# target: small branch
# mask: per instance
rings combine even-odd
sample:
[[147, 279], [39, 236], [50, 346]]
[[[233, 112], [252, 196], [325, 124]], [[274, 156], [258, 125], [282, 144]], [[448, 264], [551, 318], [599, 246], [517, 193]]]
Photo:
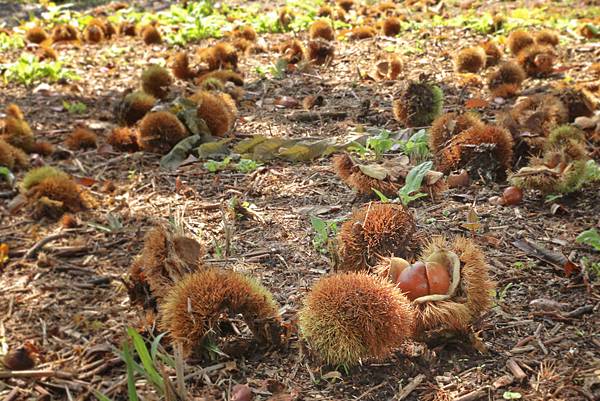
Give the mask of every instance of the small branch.
[[425, 378], [425, 375], [421, 374], [413, 378], [407, 385], [402, 388], [399, 392], [392, 400], [395, 401], [401, 401], [403, 400], [411, 394], [421, 383]]
[[27, 251], [23, 257], [23, 260], [31, 259], [37, 255], [45, 245], [51, 242], [64, 237], [68, 236], [69, 232], [61, 232], [59, 233], [50, 235], [44, 238], [39, 241], [32, 247]]
[[455, 398], [454, 401], [473, 401], [478, 400], [484, 397], [488, 394], [488, 387], [476, 390], [475, 390], [462, 396]]
[[72, 379], [74, 374], [63, 371], [51, 370], [32, 370], [12, 371], [0, 371], [0, 379], [15, 378], [34, 378], [53, 377], [67, 379]]
[[522, 382], [528, 377], [514, 359], [510, 358], [506, 361], [506, 366], [509, 370], [515, 379], [519, 382]]

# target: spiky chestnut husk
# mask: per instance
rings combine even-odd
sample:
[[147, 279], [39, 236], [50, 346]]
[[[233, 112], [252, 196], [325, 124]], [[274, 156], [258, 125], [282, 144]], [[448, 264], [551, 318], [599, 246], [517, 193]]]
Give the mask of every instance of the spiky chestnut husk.
[[560, 40], [557, 32], [548, 29], [540, 31], [535, 34], [535, 40], [536, 44], [550, 46], [554, 47], [558, 46]]
[[282, 58], [286, 60], [290, 64], [295, 64], [305, 59], [305, 51], [304, 47], [300, 41], [296, 39], [291, 39], [284, 42], [279, 46], [280, 53], [282, 54]]
[[201, 86], [205, 80], [217, 79], [224, 83], [231, 82], [238, 86], [243, 86], [244, 82], [243, 77], [238, 73], [234, 71], [230, 70], [217, 70], [215, 71], [211, 71], [200, 75], [195, 81], [197, 85]]
[[529, 32], [522, 30], [516, 30], [511, 32], [508, 38], [508, 46], [513, 56], [519, 55], [520, 51], [529, 46], [534, 44], [534, 38]]
[[201, 91], [208, 91], [221, 92], [225, 91], [225, 84], [220, 80], [216, 78], [209, 78], [207, 79], [203, 79], [199, 85], [198, 86]]
[[416, 226], [412, 215], [402, 205], [387, 203], [371, 202], [353, 213], [350, 219], [343, 224], [337, 238], [339, 249], [339, 263], [338, 270], [351, 271], [368, 270], [377, 263], [378, 258], [392, 255], [401, 256], [410, 256], [417, 244], [414, 235], [416, 231]]
[[118, 122], [129, 126], [133, 125], [140, 120], [153, 108], [157, 101], [155, 97], [142, 91], [135, 91], [126, 95], [116, 108], [116, 117]]
[[429, 125], [434, 119], [440, 115], [443, 104], [443, 91], [436, 85], [423, 82], [412, 82], [403, 89], [399, 99], [394, 100], [393, 105], [393, 112], [395, 119], [409, 127], [419, 127]]
[[10, 104], [6, 110], [7, 116], [4, 120], [4, 125], [1, 129], [0, 133], [5, 140], [12, 145], [18, 147], [26, 152], [30, 152], [35, 139], [32, 131], [28, 123], [25, 121], [23, 113], [19, 107], [15, 104]]
[[330, 5], [325, 4], [320, 6], [317, 12], [317, 16], [321, 18], [328, 17], [328, 18], [332, 18], [333, 16], [333, 10]]
[[28, 156], [20, 149], [12, 145], [0, 138], [0, 166], [4, 166], [11, 170], [22, 167], [27, 167], [29, 163]]
[[120, 35], [125, 36], [136, 36], [136, 26], [135, 22], [129, 21], [124, 21], [120, 23], [119, 28], [118, 30]]
[[222, 93], [214, 94], [208, 91], [199, 91], [189, 98], [198, 104], [197, 115], [204, 120], [208, 128], [213, 136], [223, 136], [232, 128], [237, 116], [237, 109], [234, 102], [229, 95]]
[[354, 0], [337, 0], [336, 3], [336, 4], [346, 12], [348, 12], [353, 8], [354, 4]]
[[485, 52], [482, 48], [477, 46], [478, 47], [473, 47], [465, 48], [461, 50], [456, 54], [454, 62], [456, 71], [462, 73], [468, 72], [472, 73], [476, 73], [483, 69], [485, 65], [486, 61], [486, 56]]
[[69, 41], [73, 41], [77, 40], [79, 36], [77, 30], [74, 26], [67, 24], [61, 24], [63, 25], [58, 25], [53, 28], [52, 34], [52, 38], [53, 42]]
[[233, 31], [233, 36], [238, 38], [242, 38], [249, 41], [253, 42], [257, 40], [258, 36], [257, 33], [254, 28], [250, 25], [246, 25], [246, 26], [241, 27]]
[[[557, 126], [567, 122], [568, 112], [565, 106], [556, 96], [545, 94], [537, 94], [519, 100], [513, 107], [509, 114], [504, 118], [503, 125], [507, 127], [516, 139], [524, 142], [527, 146], [529, 152], [537, 153], [541, 150], [547, 137], [551, 130]], [[528, 136], [521, 136], [521, 132], [527, 132]]]
[[[45, 197], [51, 201], [60, 203], [58, 210], [76, 212], [88, 209], [92, 206], [92, 202], [90, 196], [77, 184], [67, 176], [59, 175], [54, 175], [43, 179], [28, 189], [26, 195], [35, 206], [35, 202]], [[48, 217], [56, 218], [57, 216], [53, 215]]]
[[518, 64], [511, 61], [503, 63], [496, 69], [489, 74], [487, 78], [488, 83], [488, 87], [493, 96], [498, 97], [510, 97], [515, 95], [520, 90], [522, 82], [526, 79], [527, 76], [523, 68]]
[[54, 153], [55, 147], [54, 145], [48, 142], [44, 141], [35, 141], [32, 146], [30, 153], [33, 153], [38, 154], [44, 156], [48, 156]]
[[375, 189], [387, 196], [395, 196], [402, 184], [389, 181], [389, 179], [380, 180], [365, 174], [354, 164], [348, 154], [342, 153], [344, 154], [335, 155], [332, 160], [334, 169], [339, 177], [350, 187], [356, 190], [359, 194], [371, 196], [375, 195], [373, 189]]
[[141, 28], [140, 33], [144, 42], [146, 45], [157, 44], [161, 44], [163, 40], [160, 32], [156, 26], [150, 24]]
[[587, 91], [574, 88], [566, 88], [555, 92], [556, 96], [561, 100], [568, 110], [568, 121], [573, 122], [578, 117], [584, 116], [585, 117], [591, 117], [594, 113], [595, 107], [590, 95]]
[[309, 41], [307, 50], [308, 54], [308, 59], [313, 63], [317, 65], [321, 65], [333, 59], [335, 51], [333, 45], [329, 42], [321, 39]]
[[520, 51], [517, 57], [517, 61], [521, 64], [528, 76], [539, 76], [546, 75], [552, 71], [557, 55], [551, 46], [531, 45]]
[[401, 29], [401, 22], [399, 18], [392, 16], [387, 18], [383, 21], [383, 25], [382, 29], [385, 36], [393, 37], [398, 35], [400, 33]]
[[170, 87], [173, 82], [172, 76], [166, 68], [156, 65], [152, 65], [143, 71], [142, 76], [141, 74], [142, 87], [145, 92], [157, 98], [163, 99], [169, 95]]
[[170, 151], [172, 147], [186, 137], [188, 133], [185, 127], [174, 114], [166, 111], [160, 111], [147, 114], [139, 123], [139, 139], [141, 150], [165, 154]]
[[192, 79], [198, 74], [190, 68], [188, 54], [183, 51], [177, 53], [174, 57], [171, 67], [173, 74], [176, 78], [183, 80], [187, 80]]
[[473, 177], [491, 174], [495, 177], [504, 177], [506, 172], [511, 166], [514, 142], [510, 132], [500, 127], [489, 125], [482, 126], [473, 127], [457, 135], [451, 139], [448, 145], [436, 154], [437, 170], [447, 173], [463, 168], [467, 168]]
[[43, 45], [39, 46], [35, 53], [38, 60], [42, 61], [47, 60], [51, 60], [56, 61], [58, 58], [58, 54], [56, 50], [49, 45], [41, 44]]
[[61, 170], [57, 168], [49, 166], [43, 166], [36, 168], [32, 169], [26, 173], [20, 185], [23, 191], [27, 191], [44, 180], [51, 177], [69, 178], [69, 176]]
[[424, 247], [418, 260], [426, 260], [431, 254], [441, 251], [450, 251], [457, 255], [461, 263], [461, 284], [452, 298], [448, 300], [435, 302], [427, 302], [414, 305], [416, 310], [416, 327], [415, 332], [418, 337], [424, 339], [434, 338], [436, 332], [449, 330], [468, 333], [470, 324], [486, 312], [492, 306], [492, 300], [490, 294], [495, 287], [488, 274], [489, 268], [483, 252], [472, 240], [462, 237], [457, 237], [451, 242], [442, 237], [434, 237], [431, 242]]
[[328, 364], [333, 366], [337, 365], [354, 366], [367, 359], [382, 360], [388, 357], [412, 336], [414, 324], [414, 311], [408, 299], [395, 287], [389, 282], [376, 276], [363, 273], [346, 273], [332, 275], [320, 279], [306, 296], [303, 307], [299, 313], [299, 334], [309, 345], [312, 351]]
[[283, 7], [279, 10], [278, 15], [278, 21], [280, 26], [286, 31], [289, 25], [292, 21], [294, 17], [294, 14], [287, 7]]
[[329, 41], [335, 40], [335, 33], [331, 25], [328, 21], [324, 19], [314, 21], [310, 26], [309, 31], [309, 38], [312, 40], [319, 38]]
[[446, 146], [449, 140], [460, 133], [470, 128], [475, 127], [483, 128], [484, 124], [474, 113], [463, 113], [459, 114], [455, 113], [445, 113], [434, 120], [429, 131], [429, 148], [434, 153]]
[[224, 312], [232, 315], [240, 314], [258, 342], [267, 345], [280, 345], [282, 329], [278, 306], [271, 293], [255, 279], [236, 272], [213, 269], [207, 269], [187, 276], [175, 284], [160, 307], [161, 316], [160, 323], [161, 329], [168, 332], [172, 340], [182, 345], [184, 355], [188, 355], [205, 344], [209, 337], [219, 333], [219, 323], [223, 318]]
[[569, 125], [561, 125], [551, 130], [548, 136], [546, 143], [546, 148], [548, 149], [554, 147], [566, 145], [572, 140], [579, 143], [585, 143], [585, 133], [577, 127]]
[[481, 48], [485, 51], [486, 58], [485, 66], [486, 68], [497, 65], [500, 61], [502, 57], [502, 52], [495, 42], [492, 40], [486, 40], [480, 44]]
[[112, 130], [107, 139], [107, 143], [117, 150], [129, 152], [135, 152], [140, 150], [140, 146], [138, 140], [138, 132], [133, 129], [126, 127], [117, 127]]
[[161, 226], [157, 226], [148, 231], [144, 238], [144, 246], [141, 252], [131, 265], [129, 271], [129, 279], [127, 286], [131, 302], [147, 309], [156, 309], [156, 305], [168, 295], [174, 285], [184, 277], [203, 268], [202, 258], [205, 252], [201, 244], [191, 238], [176, 234], [170, 230]]
[[377, 33], [375, 29], [369, 26], [360, 26], [352, 29], [350, 33], [350, 38], [353, 40], [358, 40], [367, 39], [375, 37]]
[[98, 43], [104, 40], [104, 33], [101, 27], [95, 24], [89, 24], [84, 30], [83, 35], [86, 42], [94, 43]]
[[91, 130], [85, 127], [78, 127], [65, 139], [64, 143], [66, 147], [72, 150], [87, 149], [93, 148], [97, 147], [97, 135]]
[[222, 42], [216, 44], [213, 46], [208, 48], [200, 49], [198, 53], [201, 60], [207, 63], [210, 70], [227, 69], [237, 70], [238, 56], [237, 51], [234, 46], [229, 43]]
[[49, 38], [49, 36], [43, 28], [37, 26], [31, 28], [27, 30], [26, 35], [26, 40], [31, 43], [40, 44]]

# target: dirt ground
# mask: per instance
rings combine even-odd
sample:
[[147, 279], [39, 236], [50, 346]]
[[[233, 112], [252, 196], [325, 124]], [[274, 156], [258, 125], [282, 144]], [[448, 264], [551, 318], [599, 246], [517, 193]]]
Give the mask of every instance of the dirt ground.
[[[112, 349], [120, 348], [128, 325], [143, 331], [148, 323], [139, 309], [131, 306], [124, 283], [131, 262], [143, 247], [143, 235], [152, 227], [176, 218], [208, 248], [207, 264], [250, 272], [275, 294], [285, 320], [294, 327], [303, 298], [314, 282], [331, 271], [330, 258], [314, 249], [310, 215], [342, 221], [364, 202], [334, 174], [329, 157], [306, 163], [273, 161], [248, 174], [227, 170], [210, 173], [198, 162], [185, 165], [175, 171], [158, 170], [160, 156], [147, 153], [121, 153], [104, 146], [88, 151], [76, 151], [60, 159], [49, 157], [33, 161], [57, 166], [76, 177], [85, 178], [100, 206], [78, 214], [79, 228], [63, 229], [58, 222], [34, 219], [26, 213], [8, 214], [8, 206], [15, 193], [0, 192], [0, 242], [9, 245], [9, 260], [0, 270], [0, 342], [12, 349], [30, 341], [40, 350], [36, 368], [60, 373], [36, 379], [0, 376], [0, 399], [89, 399], [96, 388], [114, 399], [127, 399], [125, 365]], [[449, 400], [502, 399], [504, 392], [519, 392], [525, 400], [591, 400], [600, 398], [600, 285], [594, 272], [567, 278], [561, 268], [544, 262], [514, 246], [517, 241], [530, 240], [581, 265], [584, 257], [599, 263], [598, 253], [574, 240], [580, 232], [599, 225], [598, 183], [557, 201], [561, 206], [555, 209], [532, 191], [518, 207], [498, 207], [487, 200], [500, 193], [507, 184], [475, 183], [467, 188], [450, 189], [436, 201], [426, 198], [409, 205], [423, 235], [469, 236], [484, 249], [497, 290], [494, 307], [473, 326], [487, 351], [482, 353], [460, 340], [447, 341], [409, 358], [401, 353], [380, 363], [368, 363], [341, 374], [313, 359], [295, 333], [283, 349], [257, 350], [238, 357], [211, 361], [187, 360], [188, 391], [194, 400], [229, 399], [232, 386], [244, 382], [255, 390], [255, 399], [304, 400], [398, 400], [403, 386], [416, 379], [420, 382], [404, 400]], [[336, 42], [336, 56], [331, 66], [287, 74], [284, 79], [261, 79], [255, 67], [272, 65], [280, 55], [272, 51], [242, 57], [239, 69], [245, 73], [246, 97], [239, 107], [240, 116], [232, 135], [238, 140], [255, 135], [346, 139], [358, 125], [398, 130], [402, 126], [392, 117], [391, 102], [404, 81], [428, 72], [440, 82], [445, 94], [444, 111], [457, 110], [464, 88], [457, 82], [451, 55], [456, 48], [480, 41], [484, 35], [459, 27], [435, 27], [426, 32], [408, 31], [398, 37]], [[117, 37], [108, 43], [57, 46], [67, 66], [83, 77], [82, 81], [52, 84], [40, 90], [14, 83], [2, 83], [0, 107], [17, 102], [38, 137], [60, 145], [76, 123], [83, 122], [98, 133], [101, 146], [115, 124], [112, 108], [126, 89], [137, 86], [139, 74], [148, 63], [175, 53], [165, 45], [144, 46], [139, 38]], [[569, 44], [560, 48], [559, 66], [566, 66], [573, 82], [590, 81], [586, 68], [600, 57], [599, 44], [565, 32]], [[424, 48], [423, 54], [407, 56], [401, 78], [391, 83], [362, 79], [387, 46], [408, 47], [419, 41]], [[324, 110], [348, 112], [344, 119], [297, 122], [288, 117], [297, 110], [274, 107], [274, 98], [285, 95], [299, 100], [317, 93], [325, 98]], [[225, 204], [234, 196], [252, 203], [263, 220], [225, 220]], [[533, 93], [565, 78], [562, 70], [544, 79], [527, 79], [523, 93]], [[462, 226], [472, 206], [482, 222], [479, 231], [472, 235]], [[510, 105], [514, 99], [502, 104], [492, 101], [481, 112], [485, 121], [494, 121], [496, 112]], [[58, 234], [34, 259], [25, 255], [39, 240]], [[532, 301], [546, 299], [561, 302], [561, 310], [540, 311]], [[86, 103], [87, 111], [79, 116], [64, 111], [64, 101]], [[474, 97], [489, 98], [482, 84], [465, 89]], [[141, 379], [137, 386], [144, 399], [158, 398]], [[264, 34], [267, 45], [278, 43], [292, 34]], [[191, 93], [191, 85], [176, 79], [174, 94]], [[187, 45], [188, 52], [215, 42], [212, 38]], [[220, 256], [218, 249], [229, 235], [229, 253]], [[556, 5], [555, 13], [579, 6], [566, 2]], [[105, 229], [116, 217], [123, 227], [111, 231]], [[512, 376], [514, 362], [524, 374], [522, 378]], [[8, 60], [18, 59], [21, 49], [5, 55]], [[306, 31], [296, 35], [304, 41]], [[503, 6], [518, 7], [514, 1]], [[114, 183], [113, 191], [105, 183]]]

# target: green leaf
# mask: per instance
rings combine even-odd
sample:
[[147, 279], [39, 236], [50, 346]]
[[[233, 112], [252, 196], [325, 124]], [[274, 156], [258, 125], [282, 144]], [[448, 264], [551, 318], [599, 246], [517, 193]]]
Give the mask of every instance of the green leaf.
[[221, 140], [212, 142], [203, 143], [197, 148], [198, 158], [203, 159], [213, 158], [216, 156], [225, 156], [229, 154], [229, 150], [226, 145], [233, 140], [231, 138], [226, 138]]
[[183, 139], [173, 147], [169, 153], [162, 157], [160, 163], [160, 167], [167, 170], [174, 170], [180, 166], [183, 161], [187, 158], [192, 150], [199, 145], [202, 139], [199, 135], [193, 135]]
[[157, 336], [153, 341], [151, 345], [151, 349], [150, 351], [151, 357], [153, 361], [156, 361], [156, 357], [158, 352], [158, 347], [162, 338], [168, 333], [164, 332]]
[[94, 389], [92, 389], [92, 391], [94, 394], [94, 395], [98, 400], [99, 401], [112, 401], [112, 400], [102, 393]]
[[579, 234], [576, 239], [576, 242], [585, 244], [593, 247], [596, 251], [600, 251], [600, 235], [595, 228], [591, 228]]
[[249, 153], [259, 144], [267, 140], [267, 137], [261, 135], [257, 135], [252, 138], [244, 140], [235, 145], [233, 149], [236, 153], [241, 154]]
[[409, 195], [419, 190], [422, 184], [423, 179], [427, 173], [432, 169], [433, 163], [432, 161], [428, 161], [420, 164], [412, 168], [406, 177], [405, 184], [401, 190], [404, 193]]
[[128, 401], [139, 401], [136, 391], [134, 368], [134, 362], [132, 354], [127, 341], [124, 341], [123, 346], [122, 357], [124, 360], [126, 365], [127, 377]]
[[127, 330], [129, 336], [132, 338], [134, 346], [139, 356], [145, 371], [145, 375], [154, 385], [162, 393], [164, 393], [164, 382], [161, 376], [157, 371], [154, 366], [153, 361], [147, 348], [143, 338], [135, 329], [129, 327]]
[[510, 400], [517, 399], [521, 399], [522, 397], [521, 393], [515, 392], [505, 391], [503, 394], [503, 399]]
[[379, 198], [381, 202], [388, 203], [390, 202], [390, 199], [381, 192], [374, 188], [371, 188]]

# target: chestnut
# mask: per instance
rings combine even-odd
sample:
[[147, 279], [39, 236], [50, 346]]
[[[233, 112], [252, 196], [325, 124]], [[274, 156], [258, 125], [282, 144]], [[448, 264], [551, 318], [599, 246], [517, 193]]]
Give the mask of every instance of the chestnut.
[[436, 262], [425, 262], [418, 261], [402, 270], [398, 277], [397, 285], [404, 292], [411, 301], [424, 296], [438, 294], [442, 295], [447, 293], [450, 286], [450, 275], [447, 268], [441, 264]]

